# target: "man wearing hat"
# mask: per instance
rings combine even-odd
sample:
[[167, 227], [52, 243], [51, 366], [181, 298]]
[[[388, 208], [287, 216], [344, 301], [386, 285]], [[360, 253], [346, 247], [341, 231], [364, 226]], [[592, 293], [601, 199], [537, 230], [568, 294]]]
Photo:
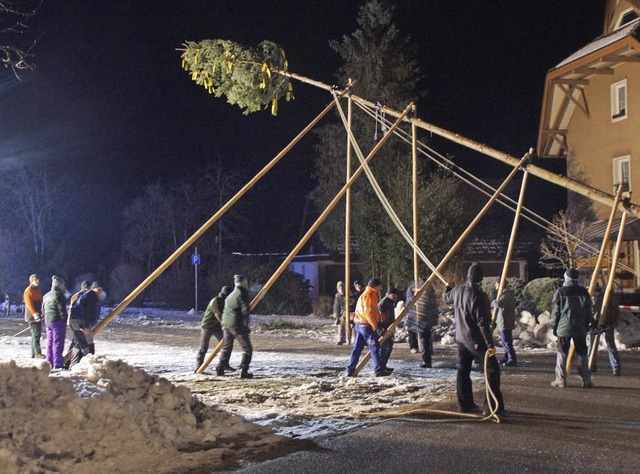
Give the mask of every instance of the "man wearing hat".
[[[231, 286], [223, 286], [219, 294], [210, 301], [204, 313], [201, 323], [201, 336], [200, 347], [197, 356], [195, 371], [203, 364], [205, 356], [208, 350], [211, 337], [215, 336], [218, 341], [223, 341], [223, 332], [221, 324], [222, 318], [222, 314], [227, 296], [234, 290]], [[224, 368], [230, 371], [236, 371], [230, 365]]]
[[[392, 325], [395, 320], [395, 307], [398, 301], [399, 292], [396, 288], [392, 287], [387, 290], [385, 297], [380, 302], [378, 307], [382, 316], [382, 320], [379, 325], [379, 329], [384, 333]], [[379, 354], [380, 363], [383, 368], [390, 372], [394, 370], [387, 367], [387, 363], [393, 350], [394, 337], [393, 333], [380, 345]]]
[[566, 387], [566, 362], [572, 339], [573, 340], [577, 359], [577, 369], [582, 381], [582, 388], [589, 388], [593, 386], [588, 361], [588, 352], [586, 340], [589, 329], [593, 322], [592, 301], [587, 289], [579, 284], [579, 272], [575, 269], [568, 269], [564, 275], [564, 285], [555, 291], [552, 300], [552, 309], [550, 323], [557, 338], [557, 350], [555, 378], [550, 384], [555, 387], [562, 388]]
[[[472, 264], [468, 270], [466, 283], [451, 288], [447, 286], [443, 294], [444, 303], [453, 305], [456, 328], [456, 339], [458, 350], [457, 379], [457, 394], [459, 411], [465, 413], [480, 411], [479, 407], [474, 403], [470, 373], [474, 359], [484, 369], [485, 352], [489, 355], [487, 363], [487, 377], [490, 388], [498, 402], [497, 415], [506, 415], [502, 394], [500, 388], [500, 368], [495, 356], [495, 349], [490, 328], [491, 316], [488, 296], [482, 290], [480, 286], [483, 278], [482, 268], [477, 264]], [[483, 412], [486, 416], [491, 412], [485, 395]]]
[[224, 371], [228, 370], [229, 362], [235, 338], [237, 339], [243, 351], [240, 367], [241, 369], [240, 378], [252, 378], [254, 374], [247, 372], [252, 358], [252, 347], [249, 336], [250, 331], [249, 326], [249, 310], [248, 279], [243, 275], [234, 275], [234, 279], [235, 289], [227, 296], [222, 313], [222, 323], [224, 342], [216, 372], [218, 376], [224, 375]]
[[29, 285], [25, 290], [23, 294], [24, 306], [24, 313], [25, 321], [29, 324], [31, 335], [31, 353], [33, 358], [43, 359], [44, 355], [42, 353], [40, 344], [42, 328], [42, 292], [39, 286], [40, 280], [37, 274], [32, 274], [29, 278]]
[[65, 288], [65, 280], [59, 277], [52, 276], [52, 289], [43, 296], [42, 311], [43, 309], [47, 332], [47, 342], [46, 357], [53, 369], [59, 369], [63, 368], [64, 359], [63, 354], [66, 332], [67, 318]]
[[347, 376], [353, 376], [361, 353], [365, 346], [368, 346], [373, 364], [376, 377], [387, 376], [392, 372], [385, 369], [381, 363], [379, 357], [379, 334], [381, 331], [380, 325], [382, 321], [382, 316], [378, 308], [379, 304], [379, 298], [378, 293], [382, 288], [382, 282], [377, 278], [372, 278], [369, 282], [367, 287], [357, 301], [354, 317], [356, 333], [353, 347], [347, 368], [345, 374]]
[[334, 297], [333, 312], [335, 323], [339, 328], [337, 345], [344, 345], [346, 338], [346, 326], [348, 318], [346, 314], [345, 287], [344, 282], [340, 281], [337, 284], [337, 291]]

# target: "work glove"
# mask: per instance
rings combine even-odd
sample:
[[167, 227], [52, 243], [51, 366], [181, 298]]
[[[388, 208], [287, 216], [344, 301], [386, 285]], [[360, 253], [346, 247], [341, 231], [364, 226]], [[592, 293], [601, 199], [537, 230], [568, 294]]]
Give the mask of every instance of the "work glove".
[[487, 350], [487, 355], [490, 357], [495, 357], [496, 353], [496, 351], [494, 347], [489, 347]]
[[381, 328], [377, 328], [376, 331], [379, 336], [380, 336], [384, 335], [385, 331], [385, 329]]
[[452, 288], [450, 287], [452, 286], [446, 285], [445, 288], [445, 292], [450, 292]]
[[340, 321], [339, 317], [338, 319], [335, 319], [335, 325], [338, 326], [339, 326], [340, 322]]
[[34, 313], [33, 316], [34, 321], [38, 322], [41, 320], [41, 316], [40, 313]]

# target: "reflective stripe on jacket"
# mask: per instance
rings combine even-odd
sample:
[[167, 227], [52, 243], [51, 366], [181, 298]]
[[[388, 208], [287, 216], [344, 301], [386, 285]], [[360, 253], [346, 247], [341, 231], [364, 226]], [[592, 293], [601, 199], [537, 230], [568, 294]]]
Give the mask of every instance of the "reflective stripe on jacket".
[[375, 288], [367, 286], [366, 288], [358, 300], [356, 306], [354, 322], [357, 324], [370, 325], [374, 330], [382, 320], [382, 316], [378, 308], [379, 302], [378, 292]]

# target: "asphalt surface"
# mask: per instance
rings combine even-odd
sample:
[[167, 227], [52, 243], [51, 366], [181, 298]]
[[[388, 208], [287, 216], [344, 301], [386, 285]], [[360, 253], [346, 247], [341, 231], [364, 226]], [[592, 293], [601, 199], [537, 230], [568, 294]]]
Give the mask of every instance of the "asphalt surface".
[[[318, 441], [317, 450], [303, 451], [244, 468], [237, 472], [256, 473], [324, 473], [357, 472], [393, 473], [408, 472], [504, 473], [525, 472], [599, 472], [640, 473], [640, 351], [622, 351], [623, 374], [617, 377], [612, 375], [604, 352], [599, 353], [599, 371], [593, 375], [594, 388], [583, 389], [574, 367], [566, 388], [551, 387], [555, 357], [554, 352], [520, 354], [520, 366], [502, 371], [502, 388], [509, 417], [502, 419], [500, 424], [490, 422], [464, 421], [441, 422], [443, 416], [424, 416], [386, 421], [342, 435]], [[445, 410], [456, 410], [452, 401], [436, 407]], [[481, 403], [481, 385], [475, 384], [476, 402]], [[452, 357], [449, 353], [436, 356], [436, 360]]]

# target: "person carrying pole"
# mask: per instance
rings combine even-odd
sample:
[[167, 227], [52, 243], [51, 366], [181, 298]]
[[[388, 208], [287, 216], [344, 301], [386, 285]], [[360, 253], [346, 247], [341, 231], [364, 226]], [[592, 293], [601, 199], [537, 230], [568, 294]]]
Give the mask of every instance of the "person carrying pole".
[[[378, 308], [382, 316], [382, 320], [379, 326], [384, 332], [392, 325], [395, 320], [395, 307], [398, 301], [399, 291], [395, 288], [392, 287], [387, 290], [386, 296], [380, 301]], [[379, 355], [380, 363], [384, 370], [391, 372], [394, 370], [388, 367], [387, 363], [393, 350], [394, 340], [393, 332], [384, 343], [380, 344]]]
[[[496, 414], [500, 416], [507, 416], [500, 387], [500, 368], [495, 356], [495, 349], [490, 328], [491, 316], [488, 296], [482, 290], [480, 285], [483, 278], [482, 268], [477, 264], [472, 264], [468, 269], [466, 282], [453, 288], [447, 285], [443, 294], [444, 303], [453, 305], [456, 328], [456, 339], [458, 351], [457, 380], [456, 385], [459, 411], [463, 413], [479, 412], [479, 407], [474, 403], [470, 373], [472, 364], [474, 360], [487, 370], [486, 378], [490, 388], [497, 402]], [[485, 391], [483, 414], [488, 415], [492, 413]], [[489, 356], [485, 367], [485, 352]]]
[[338, 338], [337, 345], [343, 345], [346, 341], [346, 326], [348, 323], [348, 319], [346, 311], [345, 290], [345, 286], [344, 282], [340, 281], [337, 284], [337, 291], [334, 297], [333, 310], [333, 314], [335, 321], [335, 325], [338, 326]]
[[47, 332], [47, 344], [46, 357], [53, 369], [62, 369], [64, 362], [63, 352], [66, 333], [67, 318], [65, 290], [65, 283], [63, 279], [54, 275], [52, 278], [52, 286], [51, 290], [43, 296], [42, 307], [45, 319]]
[[390, 375], [391, 371], [384, 368], [379, 358], [379, 335], [384, 333], [380, 325], [382, 322], [382, 316], [379, 310], [379, 292], [382, 288], [382, 282], [377, 278], [372, 278], [368, 283], [366, 288], [358, 300], [356, 306], [354, 319], [356, 332], [354, 342], [348, 365], [345, 372], [346, 377], [353, 376], [361, 354], [365, 346], [368, 346], [371, 358], [374, 364], [375, 377], [381, 377]]
[[550, 323], [557, 338], [557, 353], [555, 375], [555, 379], [551, 382], [551, 386], [561, 388], [566, 387], [566, 362], [572, 340], [573, 341], [578, 361], [577, 368], [582, 380], [582, 388], [593, 388], [590, 370], [588, 364], [588, 353], [586, 338], [588, 332], [593, 323], [592, 301], [587, 289], [579, 284], [579, 272], [572, 268], [565, 271], [564, 278], [564, 284], [554, 292], [552, 299], [552, 309]]
[[43, 297], [41, 289], [39, 288], [40, 280], [37, 274], [32, 274], [29, 278], [29, 286], [24, 290], [23, 298], [25, 303], [24, 308], [24, 314], [25, 320], [29, 325], [31, 333], [31, 350], [32, 358], [43, 359], [46, 357], [42, 354], [40, 342], [42, 330], [42, 303]]
[[[433, 345], [432, 340], [432, 327], [437, 324], [439, 313], [438, 305], [434, 288], [430, 286], [411, 309], [407, 312], [406, 325], [410, 335], [413, 333], [419, 342], [419, 346], [421, 350], [422, 362], [420, 366], [423, 368], [432, 368]], [[407, 295], [406, 306], [413, 299], [417, 289], [413, 281], [407, 291]], [[424, 279], [418, 279], [418, 289], [424, 285]]]
[[103, 298], [104, 293], [102, 289], [99, 285], [94, 283], [78, 297], [76, 302], [72, 305], [69, 318], [69, 326], [73, 332], [74, 336], [75, 346], [73, 347], [71, 357], [67, 364], [69, 368], [78, 363], [86, 355], [95, 353], [95, 347], [92, 329], [99, 317], [101, 299]]
[[[219, 342], [223, 340], [223, 332], [221, 324], [222, 320], [222, 314], [225, 304], [225, 299], [234, 289], [230, 286], [225, 286], [221, 288], [220, 293], [210, 301], [204, 313], [201, 323], [201, 332], [200, 347], [197, 356], [195, 372], [202, 364], [208, 350], [211, 337], [214, 335]], [[224, 369], [232, 372], [237, 370], [228, 364]]]
[[[497, 315], [496, 319], [497, 325], [504, 350], [504, 358], [501, 362], [508, 367], [513, 367], [517, 366], [517, 358], [513, 341], [513, 329], [515, 328], [516, 312], [516, 303], [514, 293], [510, 288], [505, 287], [501, 296], [490, 303], [493, 308], [497, 309]], [[497, 291], [500, 285], [497, 281], [495, 287]]]
[[[598, 323], [597, 331], [602, 331], [604, 336], [608, 351], [609, 360], [613, 375], [617, 376], [621, 375], [621, 363], [615, 340], [615, 328], [618, 326], [620, 314], [619, 303], [614, 293], [611, 293], [607, 307], [604, 311], [604, 318], [600, 317], [604, 294], [601, 287], [595, 287], [595, 297], [594, 308], [596, 312], [595, 319]], [[597, 365], [595, 356], [591, 365], [591, 372], [597, 371]], [[592, 352], [595, 349], [589, 343]], [[592, 343], [593, 337], [589, 337]]]
[[234, 277], [235, 288], [226, 298], [223, 311], [221, 324], [223, 329], [224, 344], [216, 371], [217, 376], [223, 376], [225, 371], [229, 365], [230, 356], [233, 349], [234, 340], [237, 339], [243, 351], [240, 367], [240, 378], [247, 379], [253, 377], [253, 374], [248, 372], [249, 367], [252, 357], [253, 349], [249, 336], [250, 332], [249, 323], [249, 306], [248, 279], [243, 275], [236, 274]]

